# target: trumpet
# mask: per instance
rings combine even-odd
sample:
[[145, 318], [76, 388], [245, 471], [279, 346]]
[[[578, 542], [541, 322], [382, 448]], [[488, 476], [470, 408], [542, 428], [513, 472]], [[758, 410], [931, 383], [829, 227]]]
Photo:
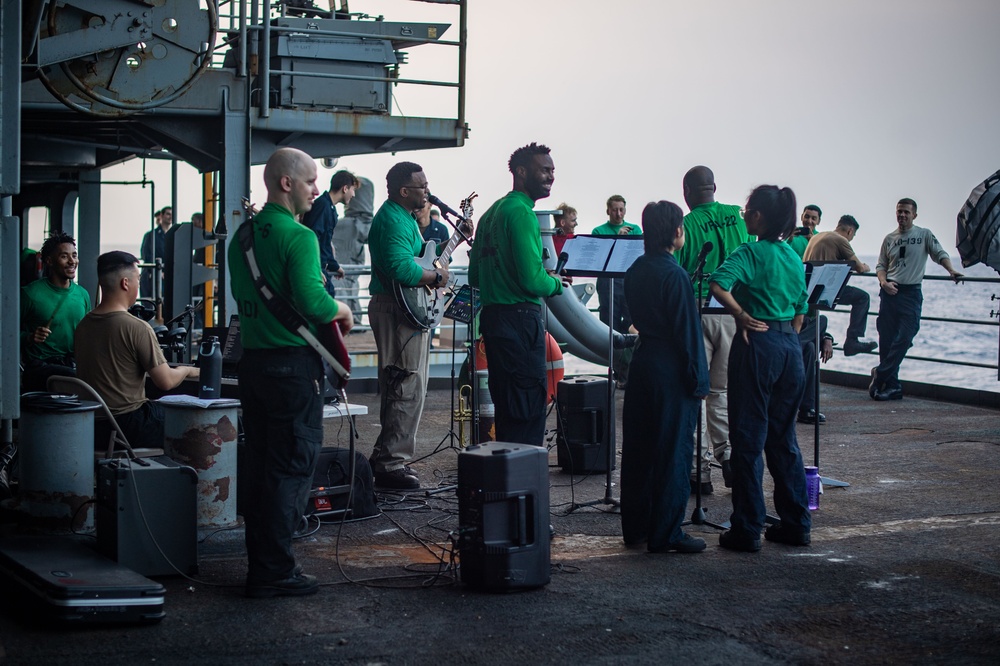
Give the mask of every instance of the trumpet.
[[472, 387], [469, 385], [464, 385], [459, 388], [458, 407], [453, 413], [454, 420], [458, 423], [458, 436], [460, 448], [466, 448], [468, 444], [468, 436], [466, 432], [466, 424], [471, 424], [473, 414], [470, 403], [472, 394]]

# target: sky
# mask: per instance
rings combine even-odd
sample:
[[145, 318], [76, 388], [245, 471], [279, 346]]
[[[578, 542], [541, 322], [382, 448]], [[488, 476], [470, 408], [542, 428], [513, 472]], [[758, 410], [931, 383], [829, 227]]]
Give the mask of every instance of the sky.
[[[480, 212], [511, 188], [506, 162], [512, 150], [533, 140], [551, 146], [557, 178], [550, 198], [536, 206], [548, 210], [565, 201], [579, 210], [580, 233], [604, 223], [606, 197], [619, 193], [628, 200], [628, 220], [639, 223], [644, 203], [664, 198], [683, 205], [681, 180], [688, 168], [702, 163], [715, 170], [719, 201], [742, 204], [753, 187], [764, 182], [793, 187], [800, 207], [813, 202], [825, 211], [819, 229], [832, 229], [840, 214], [852, 213], [862, 225], [853, 246], [860, 255], [876, 255], [882, 238], [895, 227], [895, 202], [909, 196], [920, 204], [916, 224], [933, 230], [955, 259], [955, 217], [973, 187], [1000, 167], [1000, 92], [995, 69], [1000, 60], [1000, 3], [995, 0], [836, 0], [765, 0], [641, 1], [545, 0], [529, 3], [472, 0], [469, 12], [468, 120], [472, 133], [463, 148], [340, 158], [339, 166], [374, 180], [377, 206], [384, 198], [384, 173], [398, 160], [421, 163], [434, 193], [454, 207], [471, 190], [479, 193]], [[104, 191], [103, 248], [137, 244], [148, 227], [149, 190], [108, 186]], [[401, 21], [447, 21], [455, 25], [443, 38], [457, 39], [458, 9], [407, 0], [351, 0], [350, 9]], [[412, 48], [402, 76], [455, 80], [456, 53], [444, 45]], [[454, 93], [399, 86], [398, 109], [405, 115], [455, 117]], [[194, 170], [182, 165], [176, 220], [187, 220], [199, 206], [200, 182]], [[169, 166], [149, 159], [145, 172], [156, 181], [156, 208], [169, 204]], [[105, 171], [104, 180], [138, 179], [142, 174], [140, 160]], [[253, 201], [266, 199], [259, 168], [253, 169]], [[320, 168], [321, 188], [333, 172]]]

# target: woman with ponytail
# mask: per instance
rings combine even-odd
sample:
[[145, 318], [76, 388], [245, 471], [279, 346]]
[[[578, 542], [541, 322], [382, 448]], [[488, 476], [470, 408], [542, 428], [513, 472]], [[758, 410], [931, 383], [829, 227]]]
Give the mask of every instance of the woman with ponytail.
[[796, 199], [791, 189], [762, 184], [749, 195], [743, 215], [749, 233], [758, 237], [758, 241], [738, 247], [711, 276], [711, 292], [735, 319], [738, 331], [732, 346], [728, 368], [729, 398], [728, 406], [733, 475], [731, 529], [720, 535], [720, 545], [727, 549], [758, 552], [766, 515], [763, 488], [763, 457], [774, 480], [774, 504], [781, 523], [769, 526], [764, 533], [765, 540], [802, 546], [810, 543], [811, 520], [807, 504], [805, 473], [795, 430], [797, 413], [804, 386], [804, 368], [798, 335], [808, 303], [802, 261], [785, 241], [796, 229]]

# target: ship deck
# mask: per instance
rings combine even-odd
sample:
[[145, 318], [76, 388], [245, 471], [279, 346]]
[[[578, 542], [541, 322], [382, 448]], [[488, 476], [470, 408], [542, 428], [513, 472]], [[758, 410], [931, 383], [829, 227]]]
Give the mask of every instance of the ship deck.
[[[55, 630], [28, 623], [4, 594], [6, 612], [0, 615], [0, 664], [172, 664], [341, 663], [354, 664], [691, 663], [718, 664], [997, 663], [1000, 651], [1000, 424], [997, 411], [909, 397], [900, 402], [876, 403], [854, 388], [823, 385], [820, 406], [829, 419], [820, 431], [821, 474], [851, 483], [849, 488], [827, 488], [814, 519], [812, 546], [796, 548], [765, 542], [760, 554], [733, 553], [717, 547], [717, 530], [704, 525], [687, 528], [710, 542], [706, 552], [695, 555], [655, 555], [623, 547], [618, 513], [605, 504], [569, 511], [571, 505], [605, 497], [605, 475], [572, 476], [558, 469], [554, 447], [550, 459], [551, 522], [554, 527], [551, 583], [537, 590], [502, 594], [474, 592], [462, 585], [449, 567], [449, 532], [459, 526], [454, 492], [382, 496], [382, 515], [365, 521], [327, 524], [295, 545], [300, 562], [325, 584], [314, 597], [250, 600], [241, 596], [245, 564], [241, 529], [201, 536], [199, 582], [165, 577], [167, 618], [153, 626]], [[451, 392], [431, 390], [419, 436], [417, 469], [426, 488], [455, 484], [458, 452], [448, 436]], [[370, 415], [358, 417], [359, 450], [367, 455], [378, 433], [378, 395], [354, 392], [349, 400], [369, 406]], [[715, 492], [703, 500], [709, 521], [726, 521], [731, 497], [716, 471]], [[347, 430], [328, 420], [327, 445], [346, 444]], [[812, 460], [813, 427], [801, 425], [798, 432], [805, 457]]]

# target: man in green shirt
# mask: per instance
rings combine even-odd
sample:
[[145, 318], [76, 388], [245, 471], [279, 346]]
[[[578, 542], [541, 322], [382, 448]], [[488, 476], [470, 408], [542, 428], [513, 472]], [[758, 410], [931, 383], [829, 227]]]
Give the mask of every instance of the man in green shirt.
[[[707, 166], [695, 166], [686, 173], [683, 180], [684, 198], [691, 212], [684, 217], [685, 244], [675, 255], [679, 263], [693, 278], [700, 303], [709, 295], [709, 277], [726, 259], [729, 255], [750, 239], [738, 205], [719, 204], [715, 199], [716, 185], [713, 172]], [[730, 315], [720, 314], [701, 314], [703, 337], [710, 378], [710, 392], [705, 402], [705, 416], [702, 420], [703, 446], [700, 481], [702, 494], [711, 494], [714, 490], [711, 480], [711, 462], [715, 459], [721, 463], [725, 485], [731, 487], [729, 432], [728, 419], [728, 365], [731, 345], [736, 332], [735, 323]], [[704, 250], [704, 265], [700, 268], [704, 278], [699, 286], [697, 275], [699, 260]], [[698, 481], [698, 466], [696, 462], [692, 465], [692, 489]]]
[[91, 309], [90, 296], [86, 290], [74, 282], [79, 262], [75, 239], [62, 232], [55, 232], [43, 243], [40, 254], [45, 270], [45, 277], [34, 281], [22, 288], [20, 303], [20, 342], [23, 366], [22, 385], [24, 391], [45, 391], [48, 377], [54, 375], [75, 376], [74, 341], [76, 326]]
[[421, 486], [418, 476], [407, 464], [414, 456], [417, 431], [422, 413], [426, 391], [428, 370], [429, 331], [413, 325], [395, 299], [393, 293], [394, 283], [406, 287], [440, 286], [448, 283], [449, 276], [447, 266], [427, 270], [414, 260], [425, 246], [414, 214], [425, 206], [430, 195], [428, 180], [420, 165], [410, 162], [399, 162], [386, 175], [388, 198], [373, 218], [368, 238], [372, 267], [368, 313], [379, 356], [378, 377], [381, 400], [380, 418], [381, 428], [370, 458], [376, 486], [400, 490], [416, 490]]
[[[599, 299], [599, 314], [601, 321], [621, 334], [628, 334], [632, 322], [624, 292], [624, 278], [615, 279], [602, 277], [597, 279], [597, 291]], [[619, 235], [642, 236], [641, 226], [625, 221], [626, 202], [623, 196], [616, 194], [607, 199], [606, 209], [608, 221], [592, 230], [594, 236], [614, 236]], [[614, 290], [613, 308], [611, 308], [612, 300], [612, 285]], [[612, 309], [614, 321], [612, 323]]]
[[490, 393], [495, 406], [497, 441], [542, 446], [544, 442], [546, 394], [545, 333], [541, 315], [541, 298], [562, 293], [561, 278], [543, 268], [541, 239], [538, 221], [533, 209], [535, 201], [549, 196], [554, 179], [554, 164], [547, 146], [532, 143], [514, 151], [507, 164], [513, 177], [513, 190], [492, 205], [481, 218], [470, 255], [469, 283], [478, 289], [483, 308], [479, 317], [487, 356]]
[[816, 229], [821, 219], [822, 211], [817, 205], [809, 204], [803, 210], [801, 217], [802, 226], [796, 229], [794, 233], [787, 241], [800, 258], [803, 258], [805, 251], [811, 240], [817, 233]]
[[[243, 423], [246, 436], [246, 472], [241, 478], [250, 500], [244, 511], [248, 569], [245, 594], [253, 598], [314, 594], [318, 589], [317, 578], [301, 573], [291, 548], [292, 536], [306, 510], [319, 451], [322, 446], [323, 370], [321, 358], [302, 337], [285, 327], [266, 307], [255, 285], [239, 242], [231, 243], [228, 252], [232, 291], [239, 308], [243, 353], [238, 370]], [[346, 333], [354, 325], [350, 309], [327, 294], [320, 267], [319, 246], [316, 235], [296, 219], [309, 210], [318, 194], [316, 162], [303, 151], [281, 147], [267, 160], [263, 175], [268, 194], [266, 206], [249, 223], [253, 225], [254, 253], [262, 276], [270, 288], [297, 310], [313, 329], [333, 323]]]

